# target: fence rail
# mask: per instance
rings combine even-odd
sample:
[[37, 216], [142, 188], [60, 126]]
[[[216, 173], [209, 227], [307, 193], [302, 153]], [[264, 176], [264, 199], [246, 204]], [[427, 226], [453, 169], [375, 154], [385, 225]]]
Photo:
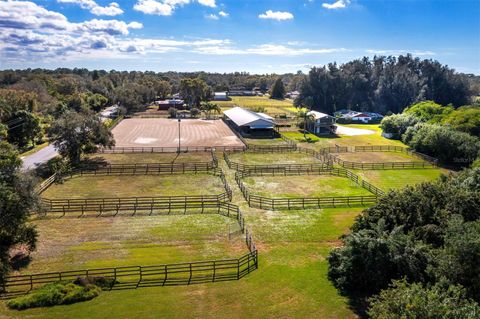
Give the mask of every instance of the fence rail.
[[[274, 171], [270, 170], [266, 171], [258, 171], [254, 173], [250, 171], [243, 172], [238, 170], [235, 175], [235, 179], [245, 199], [251, 207], [270, 210], [317, 208], [344, 206], [365, 205], [375, 203], [378, 196], [385, 194], [381, 190], [366, 182], [359, 183], [359, 176], [343, 168], [329, 168], [303, 172], [288, 172], [284, 170]], [[252, 193], [242, 181], [243, 178], [249, 176], [262, 176], [266, 175], [270, 176], [281, 175], [287, 176], [292, 175], [331, 175], [340, 176], [348, 178], [360, 186], [365, 188], [374, 194], [369, 196], [343, 196], [329, 197], [307, 198], [271, 198], [257, 195]]]
[[348, 169], [374, 170], [379, 169], [405, 169], [428, 168], [433, 168], [438, 166], [438, 160], [432, 157], [401, 146], [387, 146], [382, 145], [378, 146], [356, 146], [349, 151], [348, 148], [342, 149], [342, 153], [351, 152], [395, 152], [404, 153], [422, 159], [422, 161], [389, 162], [380, 162], [376, 163], [372, 162], [366, 163], [347, 161], [341, 159], [336, 153], [341, 153], [338, 151], [332, 151], [332, 148], [323, 150], [323, 152], [328, 157], [330, 161]]
[[244, 234], [245, 242], [249, 252], [239, 258], [204, 261], [146, 266], [136, 266], [101, 268], [21, 275], [7, 276], [0, 284], [0, 288], [3, 289], [1, 298], [9, 298], [26, 293], [39, 286], [64, 280], [73, 281], [80, 277], [100, 277], [111, 279], [110, 289], [124, 289], [157, 286], [170, 286], [235, 280], [239, 280], [258, 268], [258, 252], [251, 233], [246, 227], [244, 217], [238, 206], [230, 203], [216, 203], [217, 213], [237, 220], [240, 230]]
[[322, 154], [310, 149], [300, 147], [278, 146], [263, 146], [259, 148], [250, 148], [242, 153], [283, 153], [281, 154], [290, 153], [304, 153], [310, 155], [322, 163], [300, 164], [270, 164], [266, 165], [250, 164], [246, 164], [235, 162], [231, 160], [229, 155], [234, 152], [223, 152], [224, 158], [229, 168], [238, 171], [251, 171], [251, 172], [272, 170], [273, 171], [282, 171], [280, 170], [301, 172], [302, 171], [315, 171], [321, 169], [326, 169], [330, 167], [332, 163], [326, 162], [327, 158]]
[[178, 152], [182, 153], [191, 152], [199, 152], [222, 151], [241, 151], [246, 149], [246, 146], [187, 146], [179, 148], [175, 147], [123, 147], [101, 148], [97, 149], [97, 153], [113, 154], [134, 153], [173, 153]]

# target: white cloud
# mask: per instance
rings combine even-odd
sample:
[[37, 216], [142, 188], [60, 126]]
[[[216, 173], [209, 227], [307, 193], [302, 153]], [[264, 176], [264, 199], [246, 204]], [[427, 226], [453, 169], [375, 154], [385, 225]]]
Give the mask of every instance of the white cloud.
[[198, 0], [198, 2], [202, 5], [214, 8], [216, 7], [216, 1], [214, 0]]
[[219, 14], [221, 17], [228, 17], [229, 15], [229, 13], [222, 11], [220, 11]]
[[331, 3], [323, 3], [322, 6], [323, 7], [330, 10], [333, 9], [341, 9], [346, 8], [349, 3], [350, 5], [350, 0], [339, 0], [335, 2], [330, 4]]
[[410, 54], [417, 56], [432, 56], [436, 55], [436, 53], [432, 51], [426, 50], [403, 50], [405, 49], [397, 50], [383, 50], [369, 49], [365, 51], [365, 52], [369, 54], [382, 55], [390, 55], [394, 56]]
[[169, 16], [173, 14], [174, 7], [169, 4], [160, 2], [155, 0], [140, 0], [133, 6], [134, 10], [142, 12], [146, 14], [158, 15], [165, 16]]
[[173, 14], [176, 8], [185, 5], [196, 2], [204, 6], [215, 8], [216, 6], [216, 0], [137, 0], [137, 3], [133, 6], [134, 10], [142, 12], [146, 14], [166, 16], [169, 16]]
[[259, 18], [264, 19], [271, 19], [279, 21], [288, 20], [290, 20], [294, 18], [293, 14], [292, 14], [289, 12], [285, 12], [268, 10], [264, 13], [259, 15]]
[[219, 20], [219, 16], [218, 16], [215, 14], [208, 14], [210, 15], [206, 15], [205, 18], [212, 20]]
[[111, 3], [107, 6], [101, 6], [97, 4], [94, 0], [57, 0], [57, 2], [62, 3], [68, 3], [79, 4], [81, 8], [88, 10], [93, 14], [99, 16], [101, 15], [112, 16], [123, 14], [124, 12], [120, 7], [118, 3], [114, 2]]
[[257, 46], [244, 49], [236, 48], [228, 45], [228, 43], [225, 45], [201, 46], [193, 51], [201, 54], [216, 55], [250, 55], [273, 56], [299, 56], [308, 55], [325, 54], [343, 52], [347, 52], [348, 50], [344, 48], [324, 48], [318, 49], [300, 48], [275, 44], [264, 44]]

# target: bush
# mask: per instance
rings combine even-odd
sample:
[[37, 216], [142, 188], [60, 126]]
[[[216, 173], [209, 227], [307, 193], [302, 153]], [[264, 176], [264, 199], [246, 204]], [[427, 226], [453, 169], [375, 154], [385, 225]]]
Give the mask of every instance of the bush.
[[57, 305], [68, 304], [90, 300], [98, 296], [102, 289], [96, 285], [90, 284], [83, 286], [68, 282], [62, 281], [45, 285], [24, 296], [19, 297], [8, 301], [7, 306], [12, 309], [22, 310], [25, 309], [39, 307], [45, 307]]
[[460, 132], [448, 127], [422, 123], [409, 128], [403, 136], [403, 142], [419, 152], [438, 158], [441, 162], [459, 165], [460, 166], [466, 166], [472, 163], [476, 158], [480, 150], [480, 140], [477, 138], [466, 133]]
[[403, 113], [412, 115], [418, 118], [423, 122], [436, 123], [440, 123], [443, 119], [454, 111], [453, 106], [443, 106], [432, 101], [424, 101], [412, 105], [405, 109]]
[[430, 288], [424, 288], [420, 283], [408, 284], [405, 280], [394, 282], [390, 288], [381, 292], [380, 295], [370, 299], [371, 306], [368, 312], [369, 317], [373, 319], [382, 319], [387, 318], [391, 319], [416, 318], [471, 319], [477, 318], [480, 313], [480, 306], [473, 301], [468, 300], [462, 287], [445, 284], [437, 284]]
[[395, 115], [387, 116], [381, 122], [380, 128], [382, 129], [384, 133], [392, 134], [392, 138], [397, 139], [401, 139], [403, 134], [407, 131], [408, 128], [420, 122], [420, 119], [412, 115], [400, 114]]

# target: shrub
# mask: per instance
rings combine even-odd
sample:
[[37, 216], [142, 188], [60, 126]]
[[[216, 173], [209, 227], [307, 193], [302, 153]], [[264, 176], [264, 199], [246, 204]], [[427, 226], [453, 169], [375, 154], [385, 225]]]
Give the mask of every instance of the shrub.
[[409, 284], [405, 280], [400, 281], [395, 281], [391, 287], [370, 300], [371, 304], [368, 314], [371, 319], [381, 319], [388, 318], [392, 319], [411, 318], [432, 318], [455, 319], [470, 319], [478, 318], [480, 311], [480, 306], [476, 303], [466, 298], [464, 290], [459, 286], [454, 286], [446, 284], [437, 284], [430, 288], [426, 288], [417, 283]]
[[480, 107], [476, 106], [466, 106], [458, 109], [448, 115], [444, 119], [442, 123], [449, 125], [455, 129], [475, 136], [480, 137]]
[[477, 138], [466, 133], [460, 132], [448, 127], [422, 123], [409, 128], [403, 136], [403, 142], [418, 151], [437, 158], [442, 162], [447, 163], [451, 163], [462, 166], [466, 166], [472, 163], [476, 158], [480, 149], [480, 140]]
[[423, 122], [436, 123], [440, 123], [443, 119], [454, 111], [453, 106], [443, 106], [432, 101], [424, 101], [412, 105], [405, 109], [403, 113], [412, 115], [418, 118]]
[[420, 122], [420, 119], [412, 115], [400, 114], [388, 116], [381, 121], [380, 127], [385, 133], [392, 134], [392, 138], [397, 139], [401, 139], [402, 135], [406, 132], [408, 128]]
[[90, 284], [83, 286], [75, 284], [71, 282], [60, 281], [55, 283], [47, 284], [26, 295], [8, 301], [7, 306], [12, 309], [20, 310], [37, 307], [45, 307], [57, 305], [68, 304], [90, 300], [98, 296], [102, 289], [96, 285]]

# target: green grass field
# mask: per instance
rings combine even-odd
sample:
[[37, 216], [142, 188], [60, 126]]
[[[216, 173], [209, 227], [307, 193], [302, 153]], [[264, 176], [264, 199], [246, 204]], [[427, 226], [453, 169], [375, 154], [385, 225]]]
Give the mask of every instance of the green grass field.
[[166, 216], [121, 218], [86, 218], [82, 219], [70, 218], [63, 220], [58, 219], [38, 220], [33, 221], [40, 235], [38, 248], [32, 256], [32, 262], [22, 274], [63, 270], [69, 270], [118, 266], [153, 265], [191, 261], [197, 261], [239, 257], [248, 251], [241, 236], [233, 236], [230, 240], [228, 235], [229, 231], [237, 230], [239, 226], [235, 220], [218, 215], [204, 215]]
[[212, 155], [208, 152], [193, 152], [189, 153], [137, 153], [131, 154], [127, 153], [121, 154], [91, 154], [86, 158], [93, 161], [106, 162], [112, 164], [130, 164], [153, 163], [173, 163], [200, 162], [208, 162], [212, 161]]
[[341, 153], [337, 154], [338, 158], [345, 161], [359, 163], [371, 163], [394, 162], [422, 162], [423, 160], [412, 156], [406, 153], [388, 152], [351, 152], [349, 153]]
[[249, 190], [254, 194], [266, 197], [289, 198], [308, 197], [313, 198], [322, 197], [345, 196], [368, 196], [373, 195], [368, 191], [347, 178], [327, 175], [301, 175], [299, 176], [257, 176], [245, 178], [244, 182]]
[[269, 164], [317, 164], [322, 162], [313, 156], [305, 153], [297, 152], [275, 153], [264, 153], [242, 152], [234, 153], [228, 155], [230, 160], [233, 162], [252, 165]]
[[[265, 211], [248, 207], [234, 181], [234, 172], [227, 169], [225, 161], [219, 161], [234, 192], [233, 203], [240, 206], [259, 251], [259, 269], [238, 281], [187, 286], [145, 288], [104, 292], [94, 300], [77, 304], [19, 311], [7, 310], [4, 303], [0, 301], [0, 318], [28, 319], [35, 318], [77, 318], [81, 319], [120, 318], [235, 318], [357, 318], [348, 305], [348, 300], [340, 295], [327, 278], [329, 250], [341, 244], [339, 237], [347, 232], [362, 208], [346, 208], [279, 211]], [[240, 237], [228, 242], [227, 233], [236, 230], [236, 223], [221, 216], [180, 216], [125, 217], [90, 219], [64, 219], [35, 221], [40, 236], [37, 250], [33, 255], [32, 264], [23, 273], [47, 270], [63, 270], [69, 267], [99, 267], [115, 265], [150, 264], [180, 261], [189, 261], [231, 256], [237, 257], [247, 251]], [[364, 191], [346, 178], [323, 176], [307, 176], [310, 180], [302, 176], [289, 176], [281, 186], [276, 185], [280, 177], [272, 177], [271, 192], [279, 190], [287, 195], [296, 193], [326, 196], [328, 192], [337, 193]], [[445, 171], [440, 169], [356, 171], [362, 178], [385, 190], [434, 179]], [[342, 145], [403, 145], [397, 141], [390, 141], [376, 134], [357, 137], [321, 138], [319, 142], [307, 145], [315, 147]], [[188, 189], [205, 194], [210, 189], [194, 176], [189, 180], [178, 180], [183, 175], [174, 175], [169, 189], [178, 194]], [[126, 184], [105, 186], [119, 188], [128, 187], [133, 195], [138, 192], [135, 186], [131, 186], [136, 176], [130, 176]], [[76, 186], [83, 192], [91, 186], [87, 182]], [[272, 163], [272, 158], [265, 157], [264, 165]], [[270, 177], [259, 177], [261, 183], [266, 183]]]
[[76, 176], [65, 180], [63, 184], [54, 184], [47, 189], [41, 196], [51, 199], [74, 198], [108, 198], [154, 196], [177, 196], [219, 194], [225, 192], [223, 185], [219, 177], [207, 174], [178, 174], [174, 175], [146, 175], [102, 176]]
[[441, 169], [432, 168], [430, 169], [412, 169], [390, 170], [374, 170], [356, 171], [355, 173], [367, 181], [384, 190], [393, 189], [398, 189], [410, 185], [420, 184], [419, 183], [432, 181], [439, 177], [442, 173], [448, 175], [448, 171]]
[[255, 110], [260, 107], [264, 108], [266, 113], [273, 116], [275, 115], [286, 114], [291, 115], [297, 113], [297, 108], [293, 106], [293, 101], [287, 99], [283, 100], [279, 100], [271, 99], [267, 97], [257, 96], [251, 97], [245, 96], [233, 96], [231, 101], [215, 101], [216, 105], [217, 104], [224, 110], [231, 108], [235, 106], [240, 106], [249, 109]]

